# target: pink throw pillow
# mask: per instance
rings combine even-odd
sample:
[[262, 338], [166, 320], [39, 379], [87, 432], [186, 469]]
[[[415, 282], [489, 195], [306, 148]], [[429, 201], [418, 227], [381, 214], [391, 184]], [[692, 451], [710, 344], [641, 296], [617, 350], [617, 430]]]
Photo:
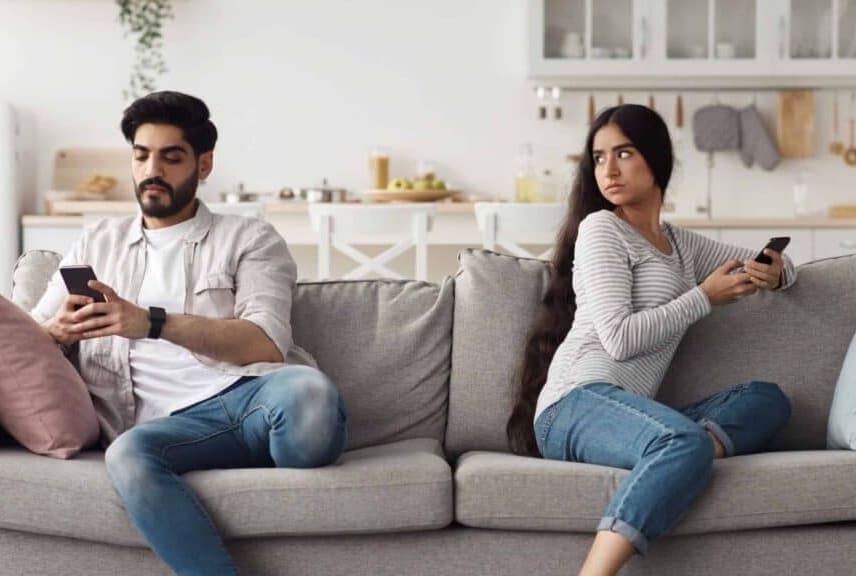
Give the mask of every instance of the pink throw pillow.
[[11, 302], [0, 296], [0, 426], [27, 448], [36, 453], [64, 459], [70, 458], [99, 438], [99, 427], [93, 405], [85, 384], [71, 363], [65, 358], [56, 344], [31, 317]]

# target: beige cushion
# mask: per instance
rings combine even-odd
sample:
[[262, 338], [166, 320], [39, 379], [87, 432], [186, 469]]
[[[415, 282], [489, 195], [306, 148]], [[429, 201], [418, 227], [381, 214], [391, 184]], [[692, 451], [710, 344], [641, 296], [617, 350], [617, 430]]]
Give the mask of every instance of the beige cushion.
[[[288, 469], [266, 468], [198, 471], [185, 476], [223, 535], [229, 539], [258, 536], [397, 532], [436, 529], [447, 526], [453, 518], [452, 475], [438, 441], [433, 439], [415, 439], [345, 453], [335, 465], [314, 469]], [[63, 462], [37, 457], [18, 448], [2, 448], [0, 452], [0, 528], [83, 539], [130, 546], [145, 546], [113, 490], [104, 465], [102, 452], [86, 451], [75, 460]]]
[[59, 458], [69, 458], [98, 439], [99, 429], [94, 408], [84, 382], [53, 341], [27, 314], [5, 298], [0, 297], [0, 426], [31, 451]]
[[[782, 453], [768, 453], [730, 458], [715, 461], [713, 482], [675, 530], [675, 534], [685, 534], [822, 523], [856, 519], [856, 501], [852, 482], [856, 475], [856, 453], [848, 451], [806, 451]], [[625, 470], [603, 466], [528, 458], [499, 453], [471, 452], [461, 457], [455, 472], [455, 500], [456, 520], [470, 527], [583, 532], [594, 532], [619, 484], [630, 473]]]

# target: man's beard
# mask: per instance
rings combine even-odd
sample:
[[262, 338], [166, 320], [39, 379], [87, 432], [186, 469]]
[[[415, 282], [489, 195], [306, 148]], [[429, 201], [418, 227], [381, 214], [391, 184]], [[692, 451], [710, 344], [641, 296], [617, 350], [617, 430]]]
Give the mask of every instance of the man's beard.
[[[148, 217], [159, 218], [166, 218], [176, 215], [194, 200], [199, 179], [194, 171], [190, 176], [175, 189], [158, 177], [149, 178], [137, 184], [135, 194], [143, 214]], [[162, 196], [148, 196], [148, 202], [143, 201], [144, 189], [149, 186], [157, 186], [165, 190], [169, 198], [169, 203], [165, 202], [166, 198]]]

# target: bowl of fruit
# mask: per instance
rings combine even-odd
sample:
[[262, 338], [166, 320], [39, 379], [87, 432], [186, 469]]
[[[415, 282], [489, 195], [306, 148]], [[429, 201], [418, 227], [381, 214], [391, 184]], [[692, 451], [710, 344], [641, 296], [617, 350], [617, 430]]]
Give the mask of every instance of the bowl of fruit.
[[371, 190], [364, 192], [365, 198], [370, 201], [379, 202], [426, 202], [442, 200], [458, 193], [448, 189], [446, 183], [429, 175], [429, 177], [422, 177], [412, 180], [404, 178], [395, 178], [389, 181], [388, 185], [385, 189]]

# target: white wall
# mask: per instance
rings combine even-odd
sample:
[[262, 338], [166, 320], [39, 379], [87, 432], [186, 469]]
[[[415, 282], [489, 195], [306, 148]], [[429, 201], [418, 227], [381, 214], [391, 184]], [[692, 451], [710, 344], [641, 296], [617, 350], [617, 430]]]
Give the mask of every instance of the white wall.
[[[432, 160], [441, 176], [472, 195], [510, 198], [519, 143], [530, 139], [546, 165], [581, 147], [585, 129], [587, 92], [563, 96], [563, 121], [536, 121], [536, 104], [531, 85], [526, 80], [525, 0], [176, 0], [176, 20], [168, 24], [165, 54], [170, 70], [158, 86], [196, 93], [208, 102], [221, 134], [214, 174], [202, 194], [209, 197], [242, 181], [252, 190], [273, 190], [285, 186], [317, 183], [324, 176], [332, 183], [358, 191], [367, 184], [366, 157], [378, 143], [393, 151], [392, 175], [411, 176], [419, 158]], [[0, 97], [14, 104], [23, 124], [25, 212], [41, 211], [41, 195], [50, 184], [52, 154], [62, 146], [122, 146], [118, 126], [132, 53], [130, 39], [123, 37], [112, 0], [0, 0]], [[808, 170], [810, 194], [818, 206], [856, 201], [856, 172], [826, 153], [831, 116], [831, 94], [818, 92], [818, 156], [812, 160], [786, 161], [773, 172], [743, 168], [735, 152], [717, 155], [714, 179], [714, 216], [792, 216], [791, 186], [799, 171]], [[680, 214], [691, 214], [696, 200], [704, 197], [705, 157], [693, 149], [689, 130], [677, 148], [679, 161], [672, 192]], [[685, 94], [687, 122], [695, 107], [712, 101], [712, 94]], [[775, 93], [761, 93], [757, 100], [768, 121], [775, 117]], [[656, 93], [657, 102], [669, 121], [673, 119], [674, 93]], [[750, 101], [751, 93], [721, 94], [720, 101], [742, 106]], [[598, 108], [615, 102], [616, 93], [597, 93]], [[625, 101], [647, 102], [648, 93], [625, 93]]]

